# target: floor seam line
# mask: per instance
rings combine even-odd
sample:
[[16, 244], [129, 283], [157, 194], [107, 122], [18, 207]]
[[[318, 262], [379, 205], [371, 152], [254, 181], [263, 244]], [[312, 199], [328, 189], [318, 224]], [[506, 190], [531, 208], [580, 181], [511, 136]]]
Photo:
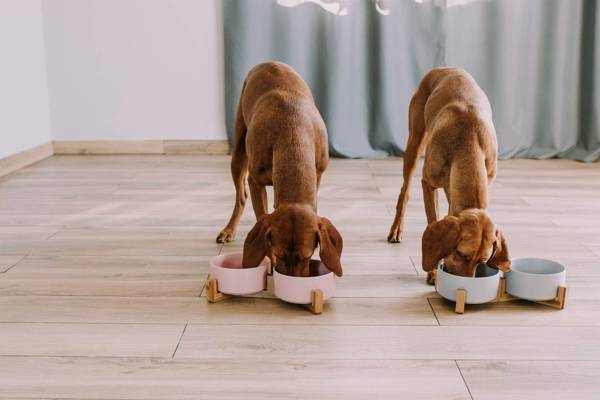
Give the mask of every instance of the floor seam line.
[[441, 324], [439, 320], [431, 302], [429, 298], [427, 298], [427, 301], [434, 316], [437, 322], [438, 326], [441, 326]]
[[474, 400], [474, 398], [468, 385], [460, 367], [457, 360], [455, 358], [454, 362], [457, 368], [465, 386], [468, 392], [471, 399], [472, 400]]
[[12, 269], [18, 264], [22, 261], [27, 257], [27, 255], [23, 255], [23, 256], [13, 264], [9, 266], [6, 270], [2, 271], [2, 274], [4, 274], [11, 270]]
[[412, 258], [412, 256], [409, 256], [409, 259], [412, 266], [414, 270], [416, 275], [419, 276], [420, 276], [415, 264]]
[[186, 331], [188, 324], [189, 323], [186, 323], [179, 338], [178, 342], [171, 357], [172, 359], [174, 358], [177, 351], [180, 345], [182, 339]]
[[60, 231], [61, 233], [62, 229], [63, 228], [59, 229], [51, 234], [49, 235], [51, 236], [46, 237], [45, 240], [49, 240], [59, 233]]

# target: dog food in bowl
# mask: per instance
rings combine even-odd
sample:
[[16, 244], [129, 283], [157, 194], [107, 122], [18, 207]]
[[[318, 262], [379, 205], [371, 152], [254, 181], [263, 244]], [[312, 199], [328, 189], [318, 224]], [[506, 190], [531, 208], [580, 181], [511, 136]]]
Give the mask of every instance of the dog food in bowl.
[[256, 293], [266, 289], [266, 282], [267, 270], [270, 265], [270, 260], [266, 257], [259, 266], [252, 268], [242, 268], [242, 253], [230, 253], [213, 257], [210, 261], [210, 276], [218, 281], [218, 290], [223, 293], [234, 295], [240, 295]]
[[556, 298], [559, 286], [565, 286], [566, 274], [565, 267], [559, 263], [550, 260], [534, 258], [520, 258], [512, 260], [511, 270], [505, 273], [506, 285], [506, 292], [515, 297], [535, 301], [544, 301]]
[[496, 299], [498, 292], [500, 276], [499, 270], [490, 267], [486, 264], [479, 264], [476, 271], [475, 277], [466, 277], [454, 275], [444, 271], [442, 267], [438, 266], [436, 278], [436, 291], [443, 297], [452, 301], [456, 301], [456, 293], [458, 289], [464, 289], [466, 292], [466, 304], [479, 304], [488, 302]]
[[310, 263], [311, 276], [307, 277], [295, 277], [282, 274], [278, 272], [275, 267], [273, 274], [275, 295], [282, 300], [290, 303], [301, 304], [310, 304], [312, 300], [311, 293], [313, 290], [320, 289], [323, 293], [323, 300], [326, 300], [334, 296], [335, 290], [335, 285], [334, 274], [326, 268], [324, 264], [318, 260], [311, 260]]

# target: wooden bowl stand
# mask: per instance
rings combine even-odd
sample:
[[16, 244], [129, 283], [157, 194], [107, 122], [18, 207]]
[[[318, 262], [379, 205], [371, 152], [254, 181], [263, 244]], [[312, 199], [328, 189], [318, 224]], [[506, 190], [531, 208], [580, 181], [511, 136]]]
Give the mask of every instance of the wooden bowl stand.
[[[211, 303], [215, 303], [226, 299], [232, 296], [221, 292], [218, 289], [218, 280], [214, 278], [210, 277], [206, 282], [207, 292], [207, 301]], [[306, 305], [306, 306], [313, 314], [317, 315], [323, 313], [323, 293], [321, 289], [316, 289], [311, 291], [311, 303]]]
[[[560, 310], [564, 309], [566, 301], [567, 287], [562, 286], [557, 289], [557, 295], [553, 300], [545, 301], [533, 301], [533, 302], [551, 307]], [[509, 295], [511, 294], [506, 293], [506, 282], [504, 277], [500, 278], [497, 298], [493, 301], [498, 302], [502, 302], [518, 300], [525, 300]], [[455, 312], [458, 314], [463, 314], [465, 310], [467, 293], [465, 289], [457, 289], [456, 293]]]

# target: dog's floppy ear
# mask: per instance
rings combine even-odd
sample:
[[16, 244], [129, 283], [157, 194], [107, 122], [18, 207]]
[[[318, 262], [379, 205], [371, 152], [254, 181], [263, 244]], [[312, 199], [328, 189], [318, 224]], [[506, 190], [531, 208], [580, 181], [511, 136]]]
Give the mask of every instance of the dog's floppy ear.
[[263, 260], [267, 254], [267, 249], [270, 244], [269, 214], [266, 214], [261, 217], [247, 235], [244, 243], [242, 264], [244, 268], [252, 268], [258, 266]]
[[457, 245], [460, 237], [460, 226], [459, 219], [453, 216], [448, 216], [442, 220], [434, 222], [428, 225], [422, 237], [422, 266], [423, 270], [429, 272], [436, 268], [439, 261], [450, 254]]
[[492, 256], [488, 261], [489, 265], [502, 271], [505, 272], [509, 271], [511, 267], [511, 262], [509, 252], [507, 245], [506, 240], [500, 229], [496, 229], [495, 235], [496, 239], [494, 246], [494, 252]]
[[343, 273], [341, 265], [341, 257], [343, 245], [343, 240], [341, 236], [329, 219], [325, 218], [320, 218], [319, 224], [318, 237], [320, 249], [319, 253], [321, 260], [326, 267], [337, 275], [341, 277]]

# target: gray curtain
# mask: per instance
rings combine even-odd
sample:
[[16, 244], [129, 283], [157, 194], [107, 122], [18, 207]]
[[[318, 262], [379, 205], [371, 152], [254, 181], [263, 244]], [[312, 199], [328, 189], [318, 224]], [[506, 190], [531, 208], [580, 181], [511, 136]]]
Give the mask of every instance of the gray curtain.
[[457, 0], [320, 0], [332, 11], [310, 1], [291, 8], [288, 0], [223, 0], [225, 44], [226, 114], [229, 137], [233, 132], [233, 117], [245, 75], [253, 65], [268, 60], [284, 61], [294, 67], [309, 84], [328, 128], [331, 155], [346, 157], [376, 157], [388, 154], [401, 155], [408, 136], [407, 112], [409, 101], [421, 77], [433, 66], [461, 66], [472, 74], [489, 97], [493, 110], [501, 157], [566, 158], [592, 162], [600, 157], [600, 82], [594, 74], [600, 66], [600, 10], [595, 0], [467, 0], [466, 4], [447, 7]]

